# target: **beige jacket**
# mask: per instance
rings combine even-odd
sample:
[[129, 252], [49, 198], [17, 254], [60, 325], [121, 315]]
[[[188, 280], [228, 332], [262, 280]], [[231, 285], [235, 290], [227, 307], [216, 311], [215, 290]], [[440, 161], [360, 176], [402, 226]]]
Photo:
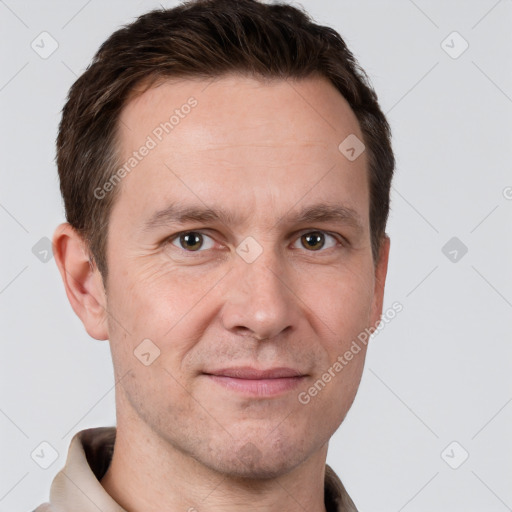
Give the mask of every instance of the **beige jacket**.
[[[112, 457], [116, 433], [116, 427], [99, 427], [83, 430], [75, 435], [71, 441], [67, 459], [64, 468], [55, 476], [50, 489], [50, 502], [39, 506], [32, 512], [99, 512], [127, 512], [116, 503], [101, 485], [100, 480], [106, 472]], [[325, 481], [325, 503], [327, 512], [358, 512], [355, 506], [338, 477], [330, 467], [326, 464]]]

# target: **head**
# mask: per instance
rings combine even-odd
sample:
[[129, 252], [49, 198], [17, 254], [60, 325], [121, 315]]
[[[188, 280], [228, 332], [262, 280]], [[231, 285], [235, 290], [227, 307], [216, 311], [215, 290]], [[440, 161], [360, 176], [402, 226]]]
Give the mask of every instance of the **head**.
[[[267, 477], [291, 470], [325, 445], [341, 423], [355, 398], [364, 364], [365, 345], [340, 372], [329, 371], [332, 378], [307, 404], [298, 399], [347, 351], [360, 332], [379, 321], [390, 245], [385, 232], [394, 164], [389, 127], [369, 83], [337, 32], [313, 23], [306, 14], [288, 5], [267, 5], [251, 0], [199, 0], [171, 9], [151, 12], [113, 34], [100, 48], [88, 70], [74, 83], [63, 111], [57, 143], [57, 162], [67, 221], [54, 235], [56, 257], [70, 301], [91, 337], [110, 340], [116, 377], [122, 379], [117, 390], [118, 424], [129, 421], [147, 429], [174, 448], [209, 467], [234, 475]], [[221, 368], [292, 369], [301, 377], [282, 381], [294, 389], [258, 396], [227, 387], [219, 374]], [[365, 148], [356, 159], [349, 159], [338, 147], [348, 137]]]

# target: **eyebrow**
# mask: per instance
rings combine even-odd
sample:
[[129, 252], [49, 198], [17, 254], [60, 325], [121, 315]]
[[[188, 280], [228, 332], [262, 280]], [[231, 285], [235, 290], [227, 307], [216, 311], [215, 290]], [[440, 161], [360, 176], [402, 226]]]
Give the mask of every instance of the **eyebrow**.
[[[220, 207], [210, 208], [205, 206], [185, 205], [178, 203], [174, 203], [163, 209], [155, 212], [143, 223], [143, 232], [149, 232], [159, 228], [175, 224], [183, 224], [189, 222], [205, 223], [210, 222], [216, 222], [226, 225], [234, 225], [241, 224], [244, 219], [239, 215]], [[365, 228], [362, 218], [354, 209], [340, 204], [317, 203], [302, 208], [297, 212], [289, 212], [277, 220], [275, 224], [283, 222], [289, 224], [302, 224], [318, 222], [336, 222], [349, 225], [361, 232]]]

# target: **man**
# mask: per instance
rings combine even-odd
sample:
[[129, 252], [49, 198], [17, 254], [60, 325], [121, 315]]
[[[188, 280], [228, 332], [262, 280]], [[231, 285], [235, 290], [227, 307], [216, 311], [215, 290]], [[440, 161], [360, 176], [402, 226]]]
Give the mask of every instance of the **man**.
[[112, 35], [101, 47], [89, 69], [74, 83], [62, 115], [57, 144], [58, 169], [68, 222], [58, 226], [53, 239], [55, 255], [69, 301], [92, 338], [110, 341], [116, 381], [117, 427], [99, 427], [79, 432], [72, 440], [65, 467], [56, 476], [50, 491], [50, 504], [41, 505], [37, 511], [244, 511], [356, 511], [355, 505], [335, 473], [326, 464], [328, 442], [345, 417], [354, 400], [363, 370], [366, 344], [343, 359], [360, 333], [379, 325], [390, 244], [385, 232], [394, 162], [388, 125], [375, 95], [337, 32], [314, 24], [303, 12], [287, 5], [266, 5], [253, 0], [198, 0], [171, 9], [150, 12]]

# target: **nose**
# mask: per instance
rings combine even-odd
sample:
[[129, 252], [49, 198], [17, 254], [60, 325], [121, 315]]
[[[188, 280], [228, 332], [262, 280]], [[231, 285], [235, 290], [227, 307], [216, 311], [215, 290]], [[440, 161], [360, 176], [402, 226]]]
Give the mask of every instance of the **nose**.
[[225, 300], [221, 313], [222, 321], [224, 328], [235, 334], [254, 337], [259, 340], [272, 339], [285, 332], [296, 329], [300, 318], [298, 299], [294, 294], [283, 268], [276, 255], [270, 254], [270, 250], [266, 250], [255, 262], [249, 263], [239, 258], [236, 264], [236, 269], [230, 273], [230, 280], [226, 284]]

